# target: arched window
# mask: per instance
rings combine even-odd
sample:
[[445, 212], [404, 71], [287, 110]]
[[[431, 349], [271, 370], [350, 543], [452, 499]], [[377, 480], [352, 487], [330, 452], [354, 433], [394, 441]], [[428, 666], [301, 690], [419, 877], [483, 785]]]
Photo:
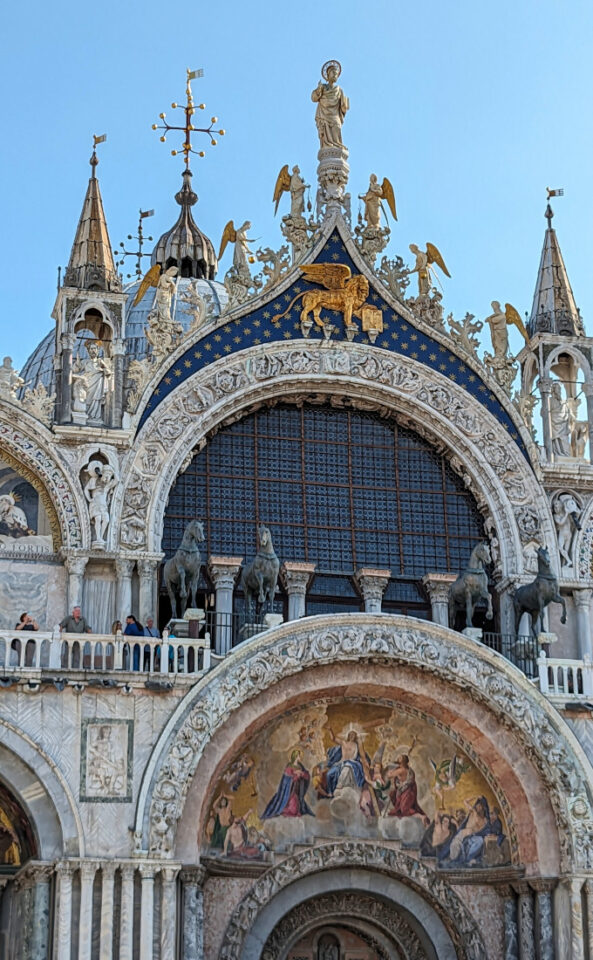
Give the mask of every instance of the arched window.
[[422, 577], [429, 572], [460, 572], [466, 565], [472, 548], [484, 536], [482, 519], [472, 496], [442, 454], [411, 429], [372, 413], [312, 405], [265, 407], [217, 431], [174, 483], [166, 510], [162, 546], [168, 558], [176, 551], [188, 521], [197, 518], [204, 520], [206, 539], [202, 555], [242, 556], [247, 563], [256, 552], [256, 527], [261, 521], [270, 527], [277, 556], [283, 561], [307, 561], [316, 564], [316, 574], [309, 591], [309, 614], [331, 609], [361, 609], [361, 601], [353, 585], [352, 573], [363, 566], [390, 569], [392, 577], [384, 598], [384, 608], [428, 617], [430, 608], [421, 586]]

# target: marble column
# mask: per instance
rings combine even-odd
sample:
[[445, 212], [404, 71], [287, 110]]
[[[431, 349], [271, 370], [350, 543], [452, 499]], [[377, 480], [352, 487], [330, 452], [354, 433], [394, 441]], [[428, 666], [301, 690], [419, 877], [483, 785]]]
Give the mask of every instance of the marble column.
[[160, 560], [157, 558], [144, 558], [137, 561], [137, 565], [139, 577], [139, 612], [138, 616], [140, 621], [145, 624], [148, 617], [152, 617], [156, 620], [155, 602], [154, 598], [157, 572]]
[[80, 864], [80, 899], [78, 960], [91, 960], [93, 907], [93, 887], [97, 866], [96, 862], [83, 860]]
[[[593, 382], [585, 382], [583, 385], [583, 391], [586, 397], [588, 424], [589, 448], [589, 457], [591, 462], [593, 462]], [[593, 953], [593, 943], [591, 949]]]
[[517, 897], [515, 891], [511, 885], [501, 885], [496, 888], [503, 901], [504, 941], [502, 956], [504, 960], [519, 960], [519, 943], [518, 924]]
[[587, 879], [585, 883], [586, 901], [586, 916], [585, 921], [588, 935], [589, 951], [593, 957], [593, 879]]
[[149, 864], [140, 864], [139, 869], [141, 877], [141, 909], [140, 932], [140, 960], [153, 960], [154, 913], [154, 893], [155, 867]]
[[102, 878], [101, 910], [100, 919], [100, 943], [99, 960], [112, 960], [113, 942], [113, 918], [114, 896], [114, 887], [115, 863], [103, 863], [101, 868]]
[[34, 872], [34, 880], [32, 910], [33, 920], [30, 954], [31, 960], [48, 960], [50, 953], [49, 933], [50, 929], [50, 884], [54, 871], [53, 866], [35, 864], [33, 868]]
[[449, 617], [448, 598], [450, 585], [454, 582], [456, 578], [454, 574], [435, 573], [428, 573], [422, 578], [422, 582], [425, 588], [430, 600], [432, 611], [432, 622], [447, 627], [449, 626]]
[[73, 607], [82, 604], [83, 580], [85, 569], [88, 562], [88, 557], [80, 556], [69, 556], [65, 558], [64, 564], [68, 573], [68, 612], [71, 613]]
[[552, 893], [556, 884], [556, 880], [538, 879], [529, 881], [532, 888], [535, 892], [535, 934], [538, 947], [538, 960], [555, 960], [553, 913]]
[[127, 864], [121, 867], [121, 908], [120, 931], [120, 943], [119, 960], [133, 960], [133, 939], [134, 917], [134, 875], [135, 869], [134, 865]]
[[288, 597], [288, 621], [300, 619], [306, 615], [306, 593], [315, 569], [315, 564], [297, 561], [286, 561], [280, 569], [280, 576]]
[[593, 657], [593, 646], [591, 634], [591, 589], [576, 589], [572, 591], [576, 610], [577, 642], [577, 646], [580, 659], [589, 658]]
[[222, 656], [230, 652], [232, 647], [233, 629], [232, 617], [233, 611], [233, 592], [236, 578], [244, 558], [232, 557], [211, 556], [208, 565], [208, 571], [215, 588], [215, 594], [216, 598], [215, 609], [216, 622], [215, 627], [215, 653]]
[[519, 953], [521, 960], [536, 960], [535, 933], [534, 927], [535, 923], [534, 898], [533, 891], [527, 882], [522, 882], [514, 885], [516, 891], [518, 895], [518, 921], [520, 952]]
[[390, 570], [374, 568], [361, 568], [355, 572], [355, 579], [357, 583], [364, 600], [365, 612], [370, 613], [381, 613], [382, 598], [389, 581], [391, 574]]
[[539, 378], [539, 388], [541, 396], [541, 406], [542, 430], [545, 450], [547, 459], [549, 463], [553, 462], [551, 425], [550, 414], [550, 398], [552, 386], [552, 380], [548, 378]]
[[67, 861], [62, 861], [56, 865], [56, 872], [58, 876], [58, 885], [57, 902], [58, 906], [57, 931], [57, 960], [71, 960], [72, 920], [72, 896], [73, 864]]
[[569, 887], [570, 901], [571, 931], [571, 960], [585, 960], [583, 926], [582, 895], [583, 879], [574, 879], [567, 882]]
[[182, 955], [185, 960], [203, 960], [204, 954], [204, 929], [203, 886], [206, 875], [204, 868], [197, 867], [193, 868], [184, 868], [181, 873], [181, 877], [183, 893], [183, 929], [182, 934], [183, 942]]
[[179, 871], [179, 867], [166, 867], [161, 870], [162, 894], [161, 899], [161, 913], [160, 960], [175, 960], [177, 907], [177, 875]]
[[115, 614], [116, 618], [121, 620], [122, 624], [125, 623], [125, 618], [132, 613], [132, 577], [135, 561], [127, 559], [117, 559], [115, 562], [117, 581], [116, 590], [116, 610]]

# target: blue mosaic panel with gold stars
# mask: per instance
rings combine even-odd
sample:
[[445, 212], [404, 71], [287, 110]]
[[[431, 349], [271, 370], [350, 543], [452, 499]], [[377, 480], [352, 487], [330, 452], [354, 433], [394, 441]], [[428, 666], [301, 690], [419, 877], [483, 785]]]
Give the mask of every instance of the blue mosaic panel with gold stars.
[[[151, 397], [141, 417], [139, 429], [167, 396], [182, 382], [212, 362], [253, 346], [287, 340], [303, 340], [300, 322], [300, 298], [291, 310], [276, 323], [272, 322], [272, 317], [283, 312], [298, 294], [308, 289], [320, 289], [317, 285], [298, 278], [283, 294], [248, 315], [232, 320], [214, 330], [191, 347], [166, 372]], [[371, 287], [367, 302], [382, 309], [384, 329], [375, 342], [375, 347], [412, 359], [458, 384], [479, 401], [505, 428], [528, 460], [527, 451], [509, 415], [481, 377], [445, 346], [419, 330], [389, 307], [379, 294]], [[314, 262], [347, 264], [354, 275], [358, 272], [338, 233], [334, 232]], [[338, 322], [339, 327], [343, 330], [342, 315], [336, 311], [325, 311], [321, 313]], [[320, 340], [324, 336], [321, 328], [314, 324], [309, 335], [309, 340]], [[358, 333], [353, 342], [367, 343], [366, 334]]]

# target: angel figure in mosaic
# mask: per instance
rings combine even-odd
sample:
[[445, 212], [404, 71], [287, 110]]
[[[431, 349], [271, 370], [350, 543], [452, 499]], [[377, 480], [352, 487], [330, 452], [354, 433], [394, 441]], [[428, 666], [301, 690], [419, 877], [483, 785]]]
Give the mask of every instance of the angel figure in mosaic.
[[228, 243], [234, 243], [233, 267], [238, 276], [244, 276], [251, 279], [248, 263], [254, 263], [255, 259], [249, 247], [250, 240], [247, 235], [252, 226], [250, 221], [246, 221], [239, 227], [235, 228], [234, 223], [231, 219], [226, 225], [222, 235], [218, 259], [221, 259]]
[[374, 229], [380, 229], [381, 209], [381, 203], [384, 199], [388, 205], [394, 219], [397, 220], [396, 206], [393, 187], [390, 181], [385, 177], [380, 185], [376, 174], [371, 174], [368, 190], [365, 195], [359, 195], [360, 199], [364, 201], [365, 206], [364, 211], [364, 216], [367, 223], [367, 227]]
[[451, 276], [446, 266], [443, 258], [437, 247], [431, 243], [427, 243], [426, 247], [426, 251], [422, 251], [416, 244], [410, 244], [409, 248], [416, 258], [415, 266], [408, 273], [418, 273], [418, 281], [419, 297], [428, 296], [432, 283], [432, 276], [434, 272], [434, 264], [436, 264], [447, 277]]

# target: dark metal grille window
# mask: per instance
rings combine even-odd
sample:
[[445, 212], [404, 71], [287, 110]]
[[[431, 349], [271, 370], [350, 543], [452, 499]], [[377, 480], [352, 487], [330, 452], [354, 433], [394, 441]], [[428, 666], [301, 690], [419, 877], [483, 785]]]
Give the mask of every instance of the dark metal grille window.
[[393, 577], [416, 581], [429, 571], [458, 571], [466, 565], [471, 549], [483, 535], [482, 520], [471, 495], [443, 457], [415, 432], [371, 414], [314, 406], [278, 406], [260, 410], [217, 432], [174, 484], [167, 507], [162, 545], [167, 557], [178, 547], [186, 524], [195, 517], [205, 520], [206, 541], [204, 554], [239, 555], [248, 560], [256, 553], [255, 524], [265, 522], [271, 529], [275, 549], [281, 560], [306, 560], [317, 564], [317, 571], [350, 574], [360, 566], [377, 566], [391, 569]]

